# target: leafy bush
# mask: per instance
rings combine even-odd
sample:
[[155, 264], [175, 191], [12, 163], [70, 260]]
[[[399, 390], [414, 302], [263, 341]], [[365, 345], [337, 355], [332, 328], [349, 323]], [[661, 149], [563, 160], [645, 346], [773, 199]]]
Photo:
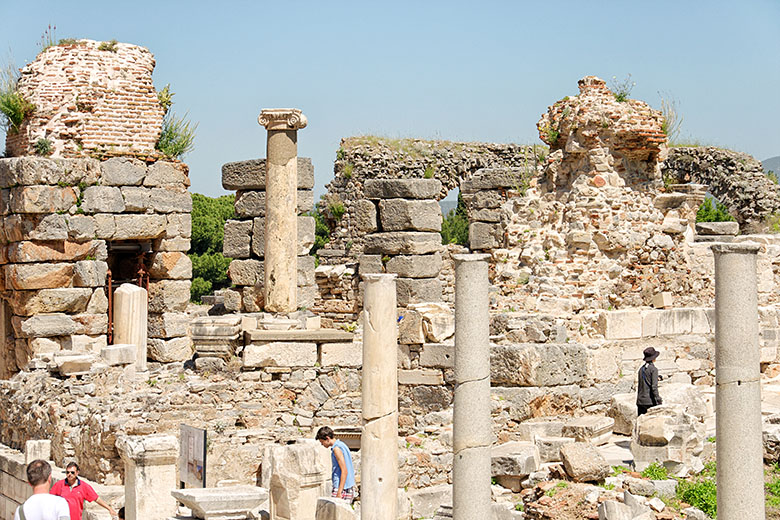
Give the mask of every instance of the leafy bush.
[[712, 518], [716, 517], [717, 506], [716, 491], [716, 484], [714, 480], [709, 478], [704, 478], [696, 481], [679, 480], [677, 488], [677, 497], [681, 500], [699, 509]]
[[726, 206], [717, 201], [713, 204], [713, 198], [706, 198], [697, 211], [696, 222], [723, 222], [734, 221], [735, 219], [730, 215]]
[[458, 203], [456, 208], [449, 211], [442, 221], [441, 235], [442, 237], [442, 244], [456, 244], [466, 246], [468, 245], [468, 232], [469, 224], [465, 204], [460, 193], [458, 195]]
[[19, 76], [19, 70], [11, 63], [0, 69], [0, 112], [3, 116], [2, 127], [10, 133], [17, 133], [20, 127], [25, 118], [34, 112], [35, 106], [23, 98], [21, 94], [17, 91], [17, 87]]
[[778, 176], [774, 171], [770, 170], [766, 172], [766, 176], [776, 184], [780, 184], [780, 179], [779, 181]]
[[661, 463], [655, 462], [651, 464], [641, 472], [642, 476], [651, 480], [665, 480], [669, 478], [668, 470]]
[[194, 141], [198, 124], [193, 124], [186, 119], [186, 115], [180, 118], [172, 112], [168, 112], [163, 119], [163, 125], [161, 133], [155, 148], [168, 157], [174, 158], [178, 158], [191, 151], [194, 147]]
[[193, 282], [191, 288], [191, 299], [196, 302], [200, 301], [201, 296], [209, 293], [213, 290], [228, 286], [227, 269], [231, 260], [223, 256], [222, 252], [225, 221], [234, 216], [234, 195], [227, 195], [215, 198], [208, 197], [194, 192], [193, 196], [191, 249], [189, 255], [193, 265]]

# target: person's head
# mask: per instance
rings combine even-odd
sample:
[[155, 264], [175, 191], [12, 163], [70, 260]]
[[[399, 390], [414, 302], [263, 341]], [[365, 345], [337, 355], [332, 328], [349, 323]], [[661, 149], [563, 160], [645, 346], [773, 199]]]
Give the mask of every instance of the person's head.
[[319, 429], [316, 434], [315, 439], [319, 441], [321, 445], [327, 448], [331, 447], [335, 441], [335, 435], [333, 431], [330, 427], [325, 426]]
[[66, 467], [66, 479], [69, 485], [73, 485], [78, 478], [79, 470], [78, 464], [74, 462], [70, 462]]
[[51, 465], [46, 461], [38, 459], [28, 464], [26, 471], [29, 484], [34, 487], [49, 482], [51, 477]]
[[647, 347], [643, 352], [645, 362], [653, 362], [659, 355], [661, 353], [652, 347]]
[[118, 519], [120, 520], [124, 520], [125, 518], [125, 507], [123, 507], [119, 509], [117, 513], [118, 515]]

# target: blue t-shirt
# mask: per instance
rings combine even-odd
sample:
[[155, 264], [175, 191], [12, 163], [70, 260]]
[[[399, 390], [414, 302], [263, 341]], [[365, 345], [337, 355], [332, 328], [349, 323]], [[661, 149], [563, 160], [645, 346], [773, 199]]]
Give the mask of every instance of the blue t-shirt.
[[349, 449], [343, 441], [335, 440], [334, 444], [331, 448], [332, 470], [332, 481], [334, 491], [338, 490], [339, 484], [341, 477], [341, 469], [335, 456], [333, 449], [337, 447], [340, 448], [342, 454], [347, 468], [347, 474], [344, 486], [345, 490], [355, 487], [355, 480], [354, 469], [351, 454]]

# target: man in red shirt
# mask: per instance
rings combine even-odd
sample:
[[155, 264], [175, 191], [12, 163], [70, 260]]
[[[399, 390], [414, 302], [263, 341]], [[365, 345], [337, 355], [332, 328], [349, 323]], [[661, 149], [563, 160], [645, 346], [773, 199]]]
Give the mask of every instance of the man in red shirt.
[[112, 519], [117, 519], [117, 513], [112, 507], [101, 499], [90, 485], [82, 481], [78, 478], [79, 470], [78, 465], [74, 462], [70, 462], [66, 467], [66, 479], [56, 482], [50, 491], [50, 494], [63, 497], [68, 503], [70, 514], [72, 520], [81, 520], [84, 502], [85, 500], [91, 502], [96, 501], [97, 504], [108, 510], [111, 515]]

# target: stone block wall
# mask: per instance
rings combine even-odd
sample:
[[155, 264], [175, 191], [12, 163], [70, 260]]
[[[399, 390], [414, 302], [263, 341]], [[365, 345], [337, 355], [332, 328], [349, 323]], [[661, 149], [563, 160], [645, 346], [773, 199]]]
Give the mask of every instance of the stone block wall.
[[360, 311], [360, 305], [358, 300], [359, 292], [359, 277], [357, 273], [358, 264], [320, 265], [315, 270], [318, 293], [314, 306], [311, 310], [321, 317], [323, 328], [334, 328], [334, 326], [347, 326], [357, 322]]
[[17, 91], [36, 108], [23, 123], [18, 132], [8, 131], [5, 150], [10, 157], [36, 154], [36, 143], [40, 138], [51, 141], [54, 157], [83, 157], [97, 155], [121, 155], [154, 156], [156, 143], [162, 128], [163, 109], [158, 100], [152, 79], [155, 62], [153, 55], [146, 48], [118, 42], [108, 51], [104, 42], [81, 40], [72, 44], [51, 46], [39, 54], [35, 60], [22, 69]]
[[[233, 259], [227, 273], [235, 287], [224, 292], [224, 305], [231, 312], [258, 312], [264, 309], [264, 297], [263, 293], [264, 277], [263, 261], [264, 257], [265, 193], [265, 159], [257, 159], [224, 164], [222, 170], [222, 185], [227, 190], [236, 190], [235, 209], [237, 219], [226, 221], [222, 254]], [[298, 158], [298, 305], [302, 308], [310, 308], [314, 306], [317, 289], [315, 279], [315, 260], [309, 253], [314, 243], [315, 229], [315, 218], [304, 214], [313, 209], [314, 170], [310, 158]]]
[[2, 296], [9, 320], [0, 369], [3, 377], [29, 366], [49, 368], [59, 352], [99, 354], [107, 342], [108, 322], [107, 274], [118, 243], [149, 242], [151, 252], [146, 255], [145, 268], [149, 275], [149, 357], [161, 361], [185, 359], [191, 352], [184, 319], [190, 291], [191, 263], [186, 253], [189, 249], [191, 232], [189, 183], [187, 167], [180, 163], [159, 162], [148, 164], [135, 159], [113, 158], [103, 162], [93, 159], [56, 159], [26, 157], [0, 160], [0, 196], [2, 200]]
[[536, 170], [520, 168], [492, 168], [479, 170], [470, 178], [461, 182], [461, 191], [462, 197], [467, 207], [467, 214], [469, 218], [469, 246], [472, 251], [479, 251], [483, 252], [505, 247], [506, 243], [505, 232], [507, 225], [507, 217], [501, 208], [510, 196], [510, 190], [514, 190], [514, 196], [520, 195], [527, 188], [526, 183], [530, 182], [530, 177]]

